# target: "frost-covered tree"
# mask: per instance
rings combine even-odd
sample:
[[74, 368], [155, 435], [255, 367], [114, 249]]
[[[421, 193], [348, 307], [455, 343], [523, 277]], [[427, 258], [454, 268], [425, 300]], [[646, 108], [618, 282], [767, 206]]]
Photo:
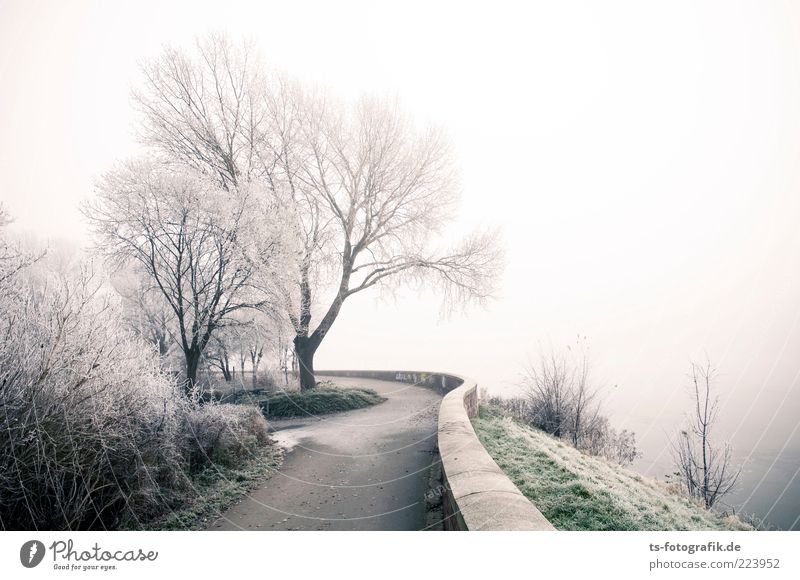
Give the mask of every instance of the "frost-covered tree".
[[433, 128], [417, 129], [395, 104], [378, 99], [364, 98], [354, 103], [341, 103], [300, 96], [298, 127], [291, 143], [284, 144], [282, 155], [291, 159], [286, 179], [303, 244], [294, 288], [286, 292], [288, 314], [295, 331], [294, 343], [303, 389], [315, 386], [313, 357], [350, 297], [371, 288], [399, 285], [431, 286], [443, 294], [447, 305], [487, 299], [491, 294], [502, 264], [494, 233], [477, 233], [446, 249], [437, 248], [436, 240], [450, 220], [457, 197], [456, 178], [450, 146], [443, 132]]
[[155, 286], [153, 280], [138, 268], [119, 272], [112, 282], [114, 287], [122, 299], [122, 318], [126, 327], [131, 330], [145, 342], [154, 346], [162, 359], [167, 355], [173, 345], [173, 330], [174, 314], [159, 288]]
[[124, 163], [104, 176], [98, 185], [95, 199], [85, 206], [84, 211], [91, 223], [98, 242], [98, 249], [115, 267], [134, 262], [145, 273], [168, 305], [174, 317], [174, 334], [183, 352], [185, 363], [186, 389], [191, 390], [195, 385], [202, 356], [217, 329], [225, 325], [233, 313], [246, 308], [267, 308], [270, 296], [260, 284], [259, 275], [272, 260], [277, 260], [282, 248], [278, 234], [269, 227], [277, 224], [262, 196], [248, 186], [225, 189], [191, 169], [163, 163], [153, 159], [141, 159]]
[[144, 66], [144, 85], [135, 92], [145, 142], [176, 162], [182, 162], [217, 180], [223, 189], [257, 181], [288, 209], [299, 244], [291, 279], [283, 286], [284, 310], [294, 329], [293, 343], [304, 390], [315, 386], [314, 356], [349, 297], [374, 287], [400, 283], [428, 284], [444, 293], [446, 305], [489, 298], [502, 265], [495, 234], [478, 232], [444, 250], [435, 242], [451, 218], [458, 195], [457, 180], [451, 148], [442, 130], [418, 127], [393, 103], [368, 97], [353, 103], [340, 103], [279, 75], [266, 73], [249, 50], [217, 36], [198, 41], [194, 54], [168, 48], [161, 57]]
[[16, 290], [16, 284], [19, 273], [40, 259], [44, 256], [45, 251], [35, 252], [23, 250], [17, 242], [10, 237], [7, 228], [13, 221], [11, 215], [2, 203], [0, 203], [0, 296]]

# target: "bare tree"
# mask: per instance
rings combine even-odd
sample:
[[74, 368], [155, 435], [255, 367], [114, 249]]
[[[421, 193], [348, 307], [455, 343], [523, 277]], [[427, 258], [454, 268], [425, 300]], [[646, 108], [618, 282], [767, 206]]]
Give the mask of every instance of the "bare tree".
[[572, 376], [570, 395], [571, 401], [570, 406], [569, 431], [573, 446], [581, 449], [583, 436], [592, 429], [598, 417], [600, 407], [594, 403], [598, 393], [590, 383], [589, 378], [590, 368], [586, 343], [579, 340], [578, 347], [579, 351]]
[[551, 354], [541, 358], [538, 367], [529, 368], [525, 386], [527, 390], [526, 396], [507, 397], [491, 396], [486, 400], [488, 404], [499, 408], [516, 419], [568, 441], [575, 447], [589, 454], [602, 457], [623, 465], [631, 464], [639, 455], [634, 433], [625, 429], [618, 431], [611, 426], [607, 417], [601, 414], [597, 391], [590, 385], [588, 361], [582, 356], [575, 360], [563, 354]]
[[161, 358], [166, 356], [174, 340], [172, 328], [174, 320], [174, 313], [158, 287], [154, 283], [152, 279], [140, 271], [121, 271], [112, 281], [117, 293], [122, 297], [122, 315], [126, 326], [147, 343], [155, 346]]
[[133, 91], [133, 101], [143, 116], [139, 134], [144, 143], [164, 152], [172, 159], [195, 169], [216, 180], [222, 188], [229, 189], [256, 176], [261, 165], [257, 149], [259, 136], [263, 133], [266, 120], [264, 108], [262, 71], [249, 44], [234, 45], [224, 36], [214, 34], [197, 40], [193, 56], [179, 49], [167, 47], [160, 57], [141, 66], [144, 82], [142, 88]]
[[230, 327], [219, 328], [213, 336], [204, 355], [209, 367], [218, 369], [222, 374], [225, 382], [230, 382], [235, 372], [234, 360], [232, 354], [229, 350], [229, 337], [225, 336]]
[[730, 492], [737, 483], [741, 468], [735, 469], [732, 465], [732, 447], [727, 443], [721, 448], [714, 445], [711, 439], [711, 433], [718, 414], [718, 396], [714, 395], [712, 385], [718, 374], [709, 361], [703, 364], [691, 362], [691, 379], [694, 407], [693, 413], [689, 416], [687, 428], [680, 431], [673, 445], [673, 455], [679, 479], [689, 495], [702, 501], [706, 508], [711, 508], [722, 497]]
[[296, 378], [296, 361], [295, 352], [292, 346], [291, 338], [293, 335], [293, 329], [287, 329], [282, 325], [277, 325], [277, 331], [275, 337], [275, 349], [278, 356], [278, 368], [284, 377], [284, 384], [288, 386], [290, 373]]
[[243, 388], [248, 366], [251, 373], [251, 382], [254, 388], [258, 384], [260, 367], [265, 357], [278, 363], [280, 369], [285, 357], [286, 324], [276, 312], [267, 312], [251, 309], [237, 311], [231, 316], [225, 327], [216, 333], [205, 356], [207, 363], [221, 372], [227, 383], [235, 377], [237, 362], [240, 375], [239, 382]]
[[254, 386], [257, 382], [260, 365], [264, 355], [264, 342], [259, 340], [250, 341], [247, 353], [249, 355], [252, 369], [252, 382]]
[[247, 361], [252, 360], [252, 370], [255, 375], [256, 359], [260, 360], [263, 355], [263, 346], [261, 342], [261, 328], [255, 316], [256, 311], [241, 311], [238, 315], [239, 323], [229, 326], [226, 330], [225, 339], [230, 345], [233, 357], [238, 364], [240, 375], [240, 380], [243, 384], [245, 376]]
[[598, 455], [602, 455], [621, 463], [629, 463], [638, 453], [635, 448], [635, 439], [632, 433], [626, 431], [618, 432], [609, 427], [607, 419], [600, 414], [600, 403], [597, 388], [592, 384], [587, 339], [579, 336], [574, 346], [568, 346], [564, 351], [541, 354], [538, 363], [528, 366], [524, 384], [527, 395], [524, 406], [517, 402], [516, 407], [525, 414], [524, 420], [536, 427], [557, 437], [568, 439], [574, 447]]
[[579, 337], [574, 348], [570, 345], [562, 352], [551, 351], [540, 355], [538, 363], [529, 365], [526, 374], [524, 386], [528, 397], [527, 411], [530, 415], [529, 420], [534, 426], [558, 437], [568, 437], [574, 446], [580, 448], [584, 436], [591, 430], [599, 412], [599, 407], [596, 403], [597, 391], [591, 384], [588, 346], [584, 338]]
[[265, 294], [255, 284], [255, 269], [260, 266], [250, 258], [251, 253], [259, 256], [276, 255], [280, 245], [265, 227], [254, 228], [255, 220], [260, 220], [259, 205], [251, 203], [255, 197], [250, 190], [237, 188], [225, 191], [191, 171], [177, 168], [152, 160], [130, 161], [106, 175], [99, 185], [96, 199], [84, 208], [97, 236], [99, 249], [113, 264], [120, 265], [133, 261], [139, 265], [160, 291], [175, 317], [176, 336], [185, 357], [186, 389], [193, 389], [201, 357], [216, 330], [225, 324], [232, 313], [245, 308], [265, 307]]
[[636, 446], [635, 433], [626, 429], [618, 431], [610, 425], [607, 417], [598, 414], [593, 420], [590, 426], [585, 429], [582, 436], [580, 449], [592, 455], [601, 456], [622, 465], [627, 465], [633, 462], [640, 454]]
[[[475, 234], [451, 250], [437, 251], [430, 242], [451, 217], [455, 177], [448, 143], [440, 130], [417, 131], [395, 106], [379, 100], [364, 99], [351, 106], [336, 107], [326, 104], [307, 107], [302, 140], [307, 156], [290, 179], [296, 210], [304, 213], [304, 253], [300, 262], [297, 289], [289, 303], [289, 317], [295, 330], [294, 345], [299, 364], [302, 389], [314, 387], [314, 355], [340, 313], [343, 304], [349, 297], [377, 285], [432, 283], [444, 293], [448, 304], [489, 298], [501, 264], [494, 234]], [[312, 323], [315, 307], [321, 316], [315, 327]]]
[[437, 250], [432, 243], [452, 216], [457, 190], [450, 146], [441, 130], [417, 130], [395, 105], [378, 99], [363, 99], [352, 105], [339, 104], [329, 97], [305, 90], [287, 78], [262, 72], [247, 46], [234, 48], [225, 38], [211, 37], [198, 42], [195, 57], [173, 49], [144, 67], [145, 85], [134, 96], [143, 115], [144, 140], [170, 157], [215, 177], [226, 188], [257, 179], [290, 208], [302, 249], [297, 255], [295, 278], [284, 290], [286, 311], [294, 329], [294, 350], [299, 364], [302, 389], [315, 387], [314, 355], [350, 296], [375, 286], [398, 282], [429, 283], [444, 293], [446, 305], [489, 298], [502, 263], [495, 233], [476, 233], [448, 250]]
[[542, 355], [538, 364], [529, 366], [525, 385], [529, 399], [530, 421], [536, 427], [559, 438], [565, 435], [568, 429], [574, 372], [564, 355], [553, 351], [546, 355]]
[[284, 346], [286, 331], [286, 322], [280, 312], [257, 312], [251, 319], [246, 327], [242, 327], [239, 341], [242, 360], [249, 359], [252, 372], [252, 384], [254, 388], [258, 382], [261, 364], [265, 356], [276, 362], [281, 369]]
[[6, 227], [12, 223], [13, 219], [4, 205], [0, 202], [0, 293], [6, 293], [14, 290], [16, 277], [21, 271], [38, 261], [46, 254], [45, 250], [37, 251], [24, 251], [19, 245], [9, 237]]

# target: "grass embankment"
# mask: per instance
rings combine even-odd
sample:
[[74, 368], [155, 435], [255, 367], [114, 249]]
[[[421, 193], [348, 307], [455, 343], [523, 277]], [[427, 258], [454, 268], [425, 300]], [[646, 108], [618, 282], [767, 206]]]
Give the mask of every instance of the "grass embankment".
[[283, 451], [275, 445], [269, 445], [260, 449], [254, 457], [235, 467], [228, 467], [221, 465], [211, 465], [192, 477], [192, 499], [186, 501], [184, 506], [135, 529], [172, 531], [179, 530], [201, 530], [206, 528], [211, 521], [239, 500], [244, 495], [278, 470], [283, 462]]
[[585, 454], [563, 442], [540, 431], [512, 420], [499, 409], [482, 405], [480, 416], [472, 421], [478, 437], [491, 456], [521, 491], [558, 530], [739, 530], [751, 528], [734, 517], [723, 517], [678, 494], [665, 483], [643, 477], [620, 466]]
[[358, 388], [339, 388], [329, 383], [324, 383], [315, 389], [306, 391], [288, 391], [261, 394], [243, 393], [237, 397], [236, 402], [246, 404], [258, 404], [266, 417], [271, 419], [312, 416], [359, 409], [380, 403], [387, 400], [372, 389]]

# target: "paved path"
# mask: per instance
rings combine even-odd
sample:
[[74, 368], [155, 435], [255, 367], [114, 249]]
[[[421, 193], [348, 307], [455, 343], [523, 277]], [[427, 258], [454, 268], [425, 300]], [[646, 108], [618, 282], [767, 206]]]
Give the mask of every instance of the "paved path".
[[436, 440], [437, 417], [441, 398], [433, 389], [394, 382], [336, 377], [331, 380], [342, 386], [359, 386], [373, 388], [389, 400], [369, 408], [314, 418], [290, 419], [273, 422], [274, 437], [289, 450], [279, 473], [275, 474], [209, 526], [211, 530], [417, 530], [425, 528], [426, 512], [424, 499]]

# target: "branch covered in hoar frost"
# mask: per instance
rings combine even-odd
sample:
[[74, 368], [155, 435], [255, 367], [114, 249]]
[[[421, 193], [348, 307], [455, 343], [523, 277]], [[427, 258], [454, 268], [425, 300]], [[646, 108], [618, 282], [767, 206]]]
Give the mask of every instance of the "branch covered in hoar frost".
[[113, 264], [120, 266], [132, 260], [146, 273], [172, 310], [178, 329], [176, 336], [186, 358], [188, 383], [193, 384], [201, 356], [216, 329], [225, 325], [233, 313], [244, 308], [271, 308], [270, 295], [259, 282], [259, 274], [268, 264], [280, 260], [285, 241], [279, 236], [280, 222], [270, 215], [271, 207], [252, 184], [226, 189], [193, 170], [154, 159], [140, 159], [126, 162], [105, 176], [98, 185], [96, 199], [83, 209], [94, 229], [98, 242], [98, 249]]
[[313, 355], [349, 297], [370, 287], [400, 281], [432, 285], [443, 294], [445, 309], [490, 298], [502, 267], [497, 233], [477, 233], [444, 252], [433, 251], [433, 240], [452, 219], [458, 196], [458, 178], [451, 145], [441, 127], [418, 127], [401, 109], [396, 101], [371, 97], [346, 102], [261, 67], [250, 46], [236, 46], [222, 37], [212, 36], [198, 42], [193, 54], [170, 48], [143, 67], [144, 83], [134, 96], [142, 117], [142, 140], [172, 163], [191, 167], [229, 192], [254, 184], [278, 206], [284, 230], [294, 236], [293, 261], [270, 287], [283, 304], [284, 316], [295, 329], [294, 343], [304, 388], [313, 386]]

